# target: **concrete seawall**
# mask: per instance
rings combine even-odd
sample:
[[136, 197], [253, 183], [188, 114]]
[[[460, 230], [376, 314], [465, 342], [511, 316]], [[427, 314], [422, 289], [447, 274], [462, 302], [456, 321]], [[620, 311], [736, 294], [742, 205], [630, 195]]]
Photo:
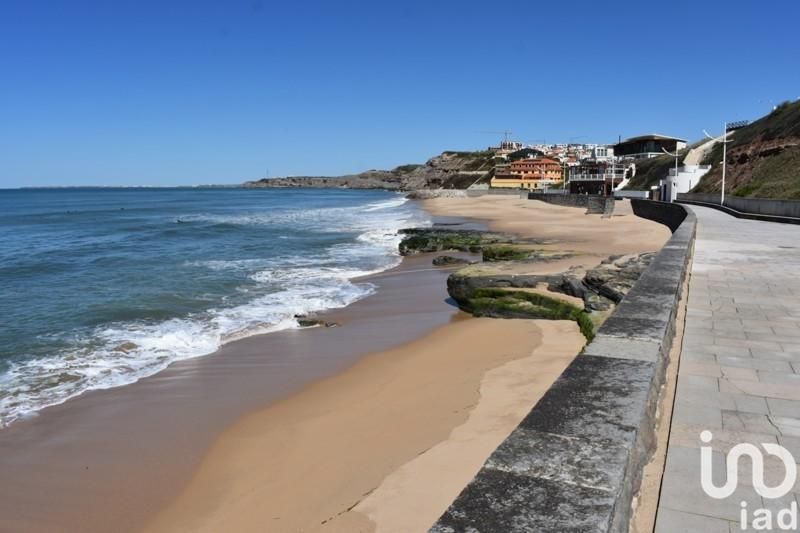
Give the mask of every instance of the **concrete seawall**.
[[640, 485], [643, 468], [655, 449], [655, 420], [659, 391], [664, 379], [666, 361], [673, 340], [678, 300], [687, 273], [696, 231], [696, 220], [691, 212], [681, 206], [643, 200], [631, 200], [635, 214], [668, 225], [674, 234], [635, 285], [600, 329], [595, 338], [570, 365], [520, 424], [494, 452], [470, 483], [431, 529], [432, 533], [553, 531], [564, 532], [627, 532], [632, 510], [632, 500]]
[[490, 188], [488, 189], [468, 189], [466, 192], [468, 197], [475, 197], [489, 195], [493, 195], [516, 196], [522, 198], [527, 197], [527, 191], [520, 189], [491, 188]]
[[607, 218], [613, 214], [615, 198], [609, 196], [570, 194], [545, 194], [532, 192], [528, 195], [528, 199], [533, 199], [556, 205], [571, 207], [584, 207], [587, 209], [586, 214], [601, 214]]
[[800, 224], [800, 201], [794, 200], [783, 200], [752, 198], [742, 198], [730, 195], [726, 195], [724, 206], [720, 202], [720, 193], [682, 193], [677, 195], [677, 201], [681, 203], [701, 205], [718, 209], [738, 218], [774, 222]]

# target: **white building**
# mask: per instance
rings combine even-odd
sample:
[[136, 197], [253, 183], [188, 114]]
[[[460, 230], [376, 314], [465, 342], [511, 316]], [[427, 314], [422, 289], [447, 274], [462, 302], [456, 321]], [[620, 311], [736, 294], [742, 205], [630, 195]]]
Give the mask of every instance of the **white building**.
[[614, 159], [614, 150], [613, 146], [596, 145], [592, 150], [592, 154], [591, 157], [597, 161], [610, 161]]
[[678, 168], [677, 176], [674, 167], [670, 169], [667, 177], [659, 182], [660, 194], [661, 201], [673, 202], [676, 198], [678, 193], [685, 193], [690, 191], [710, 169], [710, 165], [685, 165]]

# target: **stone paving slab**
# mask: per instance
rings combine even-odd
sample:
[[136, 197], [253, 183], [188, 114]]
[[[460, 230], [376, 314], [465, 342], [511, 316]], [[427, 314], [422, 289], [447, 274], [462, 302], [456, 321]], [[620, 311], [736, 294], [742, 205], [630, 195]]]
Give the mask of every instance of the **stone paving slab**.
[[[700, 432], [711, 430], [713, 477], [718, 487], [724, 482], [726, 454], [735, 444], [776, 442], [787, 448], [800, 461], [800, 281], [800, 226], [737, 219], [717, 210], [692, 206], [698, 221], [694, 259], [690, 277], [686, 325], [668, 450], [656, 525], [656, 533], [689, 532], [737, 532], [742, 530], [739, 521], [742, 501], [747, 502], [748, 509], [763, 508], [776, 512], [796, 501], [800, 479], [789, 494], [775, 500], [761, 498], [752, 487], [752, 467], [747, 459], [740, 460], [738, 486], [734, 494], [722, 501], [712, 498], [703, 492], [700, 480], [700, 447], [706, 445], [700, 439]], [[769, 486], [783, 480], [784, 465], [765, 453], [765, 479]]]

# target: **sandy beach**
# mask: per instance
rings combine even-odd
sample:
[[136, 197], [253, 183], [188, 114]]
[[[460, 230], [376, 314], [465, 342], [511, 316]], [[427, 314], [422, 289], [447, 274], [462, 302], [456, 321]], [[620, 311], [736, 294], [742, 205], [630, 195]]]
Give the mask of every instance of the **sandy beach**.
[[[345, 372], [311, 386], [288, 399], [239, 421], [219, 438], [180, 497], [151, 523], [146, 531], [217, 531], [224, 527], [240, 531], [320, 531], [404, 533], [427, 530], [482, 465], [487, 456], [508, 435], [574, 357], [586, 342], [574, 322], [462, 318], [402, 347], [368, 356]], [[446, 216], [467, 215], [486, 221], [491, 229], [560, 241], [550, 246], [576, 252], [570, 264], [589, 268], [611, 254], [632, 254], [661, 246], [669, 234], [664, 228], [634, 217], [624, 202], [617, 217], [601, 221], [598, 216], [584, 217], [573, 209], [501, 197], [426, 200], [425, 208], [435, 214]], [[592, 218], [600, 224], [586, 225]]]
[[[477, 470], [490, 451], [502, 440], [584, 344], [576, 323], [518, 320], [467, 319], [455, 322], [402, 347], [369, 356], [345, 372], [314, 385], [284, 401], [240, 421], [220, 437], [183, 494], [146, 530], [161, 531], [373, 531], [372, 519], [387, 526], [378, 531], [425, 531]], [[404, 470], [388, 489], [380, 481], [402, 466]], [[414, 489], [423, 487], [434, 494], [432, 499]], [[483, 392], [490, 392], [491, 405], [485, 406]], [[425, 459], [419, 466], [407, 462], [412, 458]], [[536, 372], [520, 376], [514, 368]], [[541, 348], [542, 358], [533, 356]]]
[[583, 215], [584, 209], [558, 206], [511, 196], [490, 195], [473, 198], [437, 198], [424, 201], [425, 209], [439, 216], [467, 216], [486, 221], [490, 230], [510, 233], [529, 238], [553, 240], [553, 244], [542, 244], [541, 249], [573, 252], [572, 256], [563, 261], [544, 263], [536, 270], [543, 272], [560, 272], [572, 266], [591, 268], [611, 255], [627, 255], [660, 249], [669, 237], [669, 230], [664, 226], [636, 217], [633, 213], [629, 201], [616, 201], [613, 216], [604, 220], [600, 215]]
[[[458, 311], [447, 299], [445, 280], [450, 270], [430, 267], [431, 256], [407, 258], [400, 267], [370, 279], [379, 287], [375, 295], [326, 316], [341, 327], [279, 332], [232, 342], [212, 356], [176, 363], [163, 372], [126, 387], [86, 394], [0, 432], [0, 530], [29, 531], [221, 531], [425, 531], [575, 356], [585, 341], [574, 322], [558, 321], [477, 319]], [[501, 196], [497, 197], [434, 199], [423, 204], [432, 214], [444, 217], [469, 217], [494, 229], [554, 241], [549, 248], [574, 252], [568, 259], [543, 265], [543, 269], [589, 268], [607, 257], [660, 249], [670, 233], [662, 226], [633, 216], [627, 202], [618, 202], [616, 216], [605, 220], [578, 210]]]

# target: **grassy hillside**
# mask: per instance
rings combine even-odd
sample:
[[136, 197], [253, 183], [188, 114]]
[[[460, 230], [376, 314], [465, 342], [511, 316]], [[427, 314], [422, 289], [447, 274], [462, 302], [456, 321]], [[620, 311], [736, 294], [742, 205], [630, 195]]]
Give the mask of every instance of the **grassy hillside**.
[[[636, 160], [636, 174], [624, 189], [629, 190], [649, 190], [651, 186], [658, 185], [660, 179], [664, 179], [667, 175], [670, 169], [674, 168], [675, 162], [675, 158], [666, 154], [655, 158]], [[680, 152], [679, 160], [682, 161], [689, 149], [685, 149]]]
[[512, 162], [517, 161], [523, 159], [532, 158], [536, 158], [544, 156], [544, 153], [538, 150], [530, 148], [525, 148], [508, 154], [507, 159], [508, 162]]
[[[728, 146], [727, 162], [726, 191], [736, 196], [784, 199], [800, 199], [800, 101], [784, 103], [771, 113], [747, 126], [735, 131]], [[713, 165], [712, 169], [691, 192], [719, 192], [721, 188], [721, 175], [722, 145], [718, 144], [708, 154], [704, 163]]]
[[426, 165], [448, 170], [473, 171], [489, 171], [493, 166], [494, 151], [488, 150], [483, 151], [445, 151], [440, 155], [429, 160]]

